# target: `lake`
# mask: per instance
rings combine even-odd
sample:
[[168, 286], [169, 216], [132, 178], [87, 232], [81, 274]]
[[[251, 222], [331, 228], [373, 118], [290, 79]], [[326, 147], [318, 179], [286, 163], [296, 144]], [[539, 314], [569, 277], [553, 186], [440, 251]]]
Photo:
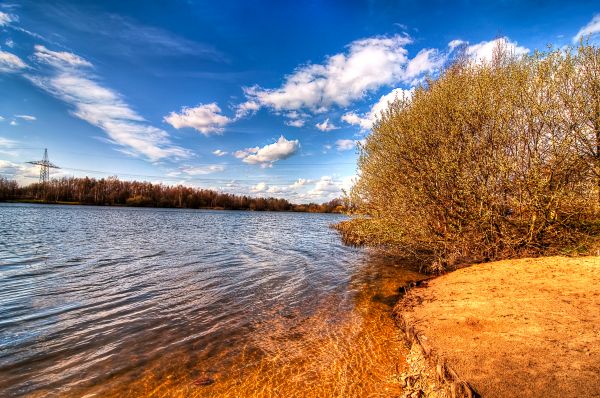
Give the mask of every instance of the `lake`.
[[0, 397], [41, 396], [267, 396], [391, 396], [399, 391], [398, 375], [404, 348], [392, 321], [391, 309], [401, 285], [421, 275], [396, 265], [395, 261], [344, 245], [330, 225], [346, 218], [340, 215], [324, 214], [97, 207], [0, 203]]

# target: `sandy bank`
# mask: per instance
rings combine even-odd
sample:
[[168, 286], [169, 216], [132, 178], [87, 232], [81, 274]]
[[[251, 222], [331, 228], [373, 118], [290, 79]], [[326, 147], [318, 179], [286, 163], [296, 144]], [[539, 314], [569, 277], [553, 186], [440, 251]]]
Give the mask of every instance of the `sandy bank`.
[[[416, 363], [421, 355], [428, 363], [430, 376], [439, 379], [440, 375], [452, 384], [459, 395], [468, 395], [457, 381], [464, 381], [483, 397], [600, 397], [600, 257], [567, 258], [562, 256], [546, 258], [513, 260], [482, 264], [459, 270], [429, 281], [409, 291], [396, 307], [398, 319], [406, 334], [418, 349]], [[451, 395], [451, 389], [438, 390], [438, 396]], [[411, 382], [418, 385], [417, 379]]]

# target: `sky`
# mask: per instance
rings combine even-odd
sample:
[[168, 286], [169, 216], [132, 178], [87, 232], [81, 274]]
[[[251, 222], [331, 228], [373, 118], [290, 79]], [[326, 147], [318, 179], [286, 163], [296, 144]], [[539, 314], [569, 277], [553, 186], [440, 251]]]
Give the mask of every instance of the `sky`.
[[0, 1], [0, 175], [25, 184], [38, 181], [39, 169], [25, 162], [41, 159], [46, 147], [51, 161], [62, 168], [51, 170], [51, 176], [117, 177], [172, 185], [181, 184], [239, 194], [282, 197], [296, 203], [323, 202], [341, 196], [356, 181], [357, 144], [364, 140], [381, 111], [396, 97], [410, 98], [413, 89], [429, 77], [435, 77], [460, 49], [478, 62], [489, 59], [498, 40], [518, 55], [576, 44], [583, 37], [600, 44], [600, 3], [592, 1], [500, 1], [496, 2], [396, 1], [76, 1]]

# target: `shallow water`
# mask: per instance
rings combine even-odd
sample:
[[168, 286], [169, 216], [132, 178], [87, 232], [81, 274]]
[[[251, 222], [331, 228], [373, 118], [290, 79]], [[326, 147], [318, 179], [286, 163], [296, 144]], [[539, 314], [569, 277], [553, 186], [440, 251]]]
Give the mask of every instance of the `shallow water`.
[[389, 314], [398, 288], [404, 281], [417, 279], [420, 275], [394, 266], [390, 260], [376, 258], [360, 249], [344, 246], [329, 225], [342, 220], [343, 216], [327, 214], [249, 212], [0, 204], [0, 396], [350, 396], [388, 396], [398, 389], [397, 376], [402, 349]]

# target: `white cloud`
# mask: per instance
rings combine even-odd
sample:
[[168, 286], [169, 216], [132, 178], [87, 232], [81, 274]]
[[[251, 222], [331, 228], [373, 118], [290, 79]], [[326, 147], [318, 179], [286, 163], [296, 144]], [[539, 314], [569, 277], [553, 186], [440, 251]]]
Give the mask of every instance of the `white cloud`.
[[0, 72], [16, 72], [22, 70], [28, 66], [17, 56], [11, 53], [0, 50]]
[[450, 49], [452, 51], [458, 47], [464, 44], [466, 44], [468, 43], [464, 41], [459, 39], [455, 39], [448, 43], [448, 46]]
[[289, 190], [289, 188], [284, 186], [271, 186], [267, 189], [267, 193], [272, 194], [280, 195], [281, 194], [287, 193]]
[[371, 109], [370, 113], [373, 118], [380, 118], [383, 111], [387, 110], [390, 104], [397, 99], [405, 99], [410, 100], [414, 92], [414, 88], [406, 89], [396, 88], [389, 93], [385, 95], [381, 96], [377, 103], [375, 103]]
[[307, 192], [309, 196], [315, 198], [320, 198], [322, 201], [331, 199], [338, 196], [342, 195], [343, 184], [342, 181], [338, 181], [334, 180], [331, 176], [322, 176], [316, 183], [313, 189]]
[[243, 162], [250, 164], [258, 164], [262, 167], [271, 167], [276, 162], [280, 160], [287, 159], [298, 151], [300, 144], [298, 140], [288, 140], [282, 135], [275, 143], [269, 144], [261, 148], [257, 147], [236, 151], [234, 156], [243, 160]]
[[4, 26], [8, 25], [12, 22], [14, 22], [18, 21], [18, 18], [14, 15], [6, 13], [0, 11], [0, 26]]
[[257, 193], [266, 192], [266, 191], [268, 187], [266, 183], [265, 182], [261, 182], [251, 187], [250, 190], [253, 193]]
[[5, 45], [10, 48], [13, 48], [15, 45], [14, 41], [12, 39], [8, 39], [5, 41]]
[[447, 57], [447, 54], [441, 54], [437, 49], [423, 49], [413, 58], [408, 62], [403, 79], [405, 81], [409, 81], [413, 84], [416, 84], [421, 76], [433, 73], [441, 68], [446, 61]]
[[405, 71], [404, 67], [408, 61], [407, 52], [404, 46], [410, 43], [411, 39], [406, 36], [395, 35], [390, 37], [384, 36], [370, 38], [354, 41], [348, 47], [347, 52], [336, 54], [327, 58], [323, 64], [310, 64], [299, 67], [291, 75], [287, 76], [282, 86], [276, 89], [265, 89], [258, 86], [251, 87], [244, 90], [249, 100], [266, 107], [276, 110], [289, 110], [308, 109], [314, 112], [322, 112], [332, 105], [347, 106], [353, 101], [362, 98], [366, 93], [377, 89], [382, 86], [394, 83], [404, 79]]
[[[39, 166], [23, 163], [18, 163], [0, 159], [0, 175], [3, 175], [10, 179], [16, 180], [20, 184], [26, 185], [39, 180]], [[66, 176], [67, 172], [64, 170], [58, 169], [51, 169], [51, 178]]]
[[340, 128], [331, 123], [328, 117], [323, 122], [319, 123], [316, 124], [317, 129], [318, 129], [321, 131], [329, 131], [334, 130]]
[[190, 152], [171, 143], [167, 132], [146, 123], [143, 117], [136, 113], [121, 97], [117, 92], [103, 86], [94, 77], [75, 67], [79, 65], [88, 67], [78, 61], [78, 56], [74, 54], [70, 57], [61, 53], [60, 60], [56, 59], [51, 60], [52, 55], [40, 56], [36, 53], [35, 58], [54, 67], [54, 70], [50, 71], [43, 75], [23, 75], [38, 87], [74, 107], [72, 114], [77, 117], [103, 130], [109, 137], [108, 141], [121, 147], [121, 151], [130, 155], [137, 156], [142, 155], [153, 161], [171, 157], [180, 158], [188, 157]]
[[[382, 111], [386, 110], [391, 102], [397, 98], [403, 98], [410, 99], [414, 92], [414, 88], [408, 89], [396, 88], [389, 93], [381, 97], [372, 107], [370, 111], [364, 114], [360, 114], [356, 112], [347, 112], [340, 119], [349, 124], [358, 126], [364, 131], [370, 130], [375, 122], [381, 117]], [[484, 61], [489, 61], [492, 59], [494, 50], [501, 44], [510, 52], [516, 55], [523, 55], [528, 53], [529, 49], [518, 45], [516, 42], [511, 42], [508, 38], [504, 37], [489, 41], [485, 41], [469, 46], [467, 42], [460, 40], [454, 40], [449, 43], [450, 52], [460, 45], [467, 45], [465, 48], [466, 53], [474, 60], [479, 62]], [[446, 61], [448, 54], [441, 54], [437, 50], [429, 49], [423, 49], [415, 57], [408, 62], [405, 73], [405, 79], [409, 79], [416, 79], [424, 73], [434, 73], [441, 68]], [[414, 80], [411, 83], [415, 83], [418, 81]]]
[[248, 156], [256, 152], [261, 148], [257, 146], [257, 147], [242, 149], [243, 150], [239, 150], [233, 153], [234, 157], [238, 158], [239, 159], [243, 159]]
[[[6, 160], [0, 159], [0, 174], [8, 176], [12, 179], [35, 178], [39, 178], [39, 169], [37, 166], [21, 163], [16, 163]], [[33, 181], [29, 180], [28, 183], [30, 183]]]
[[300, 119], [296, 119], [294, 120], [289, 120], [285, 122], [286, 125], [299, 128], [304, 126], [305, 122], [305, 120]]
[[220, 157], [224, 156], [228, 154], [229, 153], [220, 149], [215, 149], [217, 150], [212, 151], [212, 155], [213, 154], [216, 156]]
[[222, 165], [218, 164], [202, 166], [193, 166], [181, 168], [181, 172], [191, 176], [201, 175], [205, 175], [223, 171], [226, 168]]
[[4, 117], [0, 116], [0, 122], [4, 121], [6, 119]]
[[49, 50], [44, 45], [35, 45], [35, 50], [34, 57], [37, 61], [46, 63], [58, 68], [63, 68], [76, 67], [74, 68], [85, 67], [90, 68], [93, 66], [90, 62], [79, 56], [70, 52], [66, 52], [62, 51], [58, 52]]
[[380, 99], [372, 107], [370, 111], [365, 114], [360, 115], [355, 112], [348, 112], [341, 117], [342, 120], [349, 124], [359, 126], [363, 131], [370, 130], [377, 119], [381, 117], [381, 113], [387, 109], [394, 100], [403, 98], [410, 99], [414, 92], [414, 88], [408, 89], [396, 88], [389, 93], [380, 97]]
[[16, 126], [19, 124], [14, 120], [12, 120], [9, 124], [12, 126]]
[[201, 104], [193, 108], [183, 107], [179, 113], [171, 112], [168, 116], [164, 117], [164, 121], [177, 129], [188, 127], [193, 128], [206, 136], [215, 133], [222, 133], [226, 125], [231, 123], [231, 119], [221, 114], [221, 108], [215, 103]]
[[307, 179], [300, 178], [288, 187], [294, 190], [295, 190], [307, 185], [308, 184], [312, 183], [314, 181]]
[[316, 182], [314, 188], [310, 190], [306, 193], [305, 197], [318, 202], [324, 202], [342, 196], [344, 191], [348, 193], [357, 180], [356, 175], [342, 177], [323, 176], [318, 180]]
[[373, 122], [370, 118], [369, 113], [365, 115], [361, 116], [355, 112], [347, 112], [346, 114], [342, 115], [341, 120], [349, 124], [354, 125], [360, 126], [361, 130], [370, 130], [372, 126]]
[[249, 100], [238, 105], [237, 104], [235, 118], [238, 119], [245, 117], [250, 114], [254, 114], [256, 112], [260, 109], [260, 104], [254, 101]]
[[500, 46], [504, 47], [508, 52], [518, 56], [527, 54], [530, 50], [529, 49], [518, 45], [517, 42], [511, 42], [506, 36], [489, 41], [483, 41], [479, 43], [467, 46], [466, 49], [466, 53], [474, 60], [478, 62], [489, 62], [493, 59], [494, 51]]
[[355, 140], [347, 139], [340, 139], [336, 141], [336, 146], [338, 151], [345, 151], [354, 149], [356, 146], [356, 142]]
[[304, 126], [309, 115], [303, 112], [299, 112], [295, 110], [286, 113], [285, 116], [288, 119], [285, 123], [286, 125], [299, 128]]
[[34, 121], [38, 119], [34, 116], [30, 115], [13, 115], [17, 118], [19, 118], [23, 120], [30, 121]]
[[600, 14], [598, 14], [593, 17], [591, 21], [579, 30], [577, 34], [573, 38], [573, 43], [577, 43], [580, 39], [600, 33]]

